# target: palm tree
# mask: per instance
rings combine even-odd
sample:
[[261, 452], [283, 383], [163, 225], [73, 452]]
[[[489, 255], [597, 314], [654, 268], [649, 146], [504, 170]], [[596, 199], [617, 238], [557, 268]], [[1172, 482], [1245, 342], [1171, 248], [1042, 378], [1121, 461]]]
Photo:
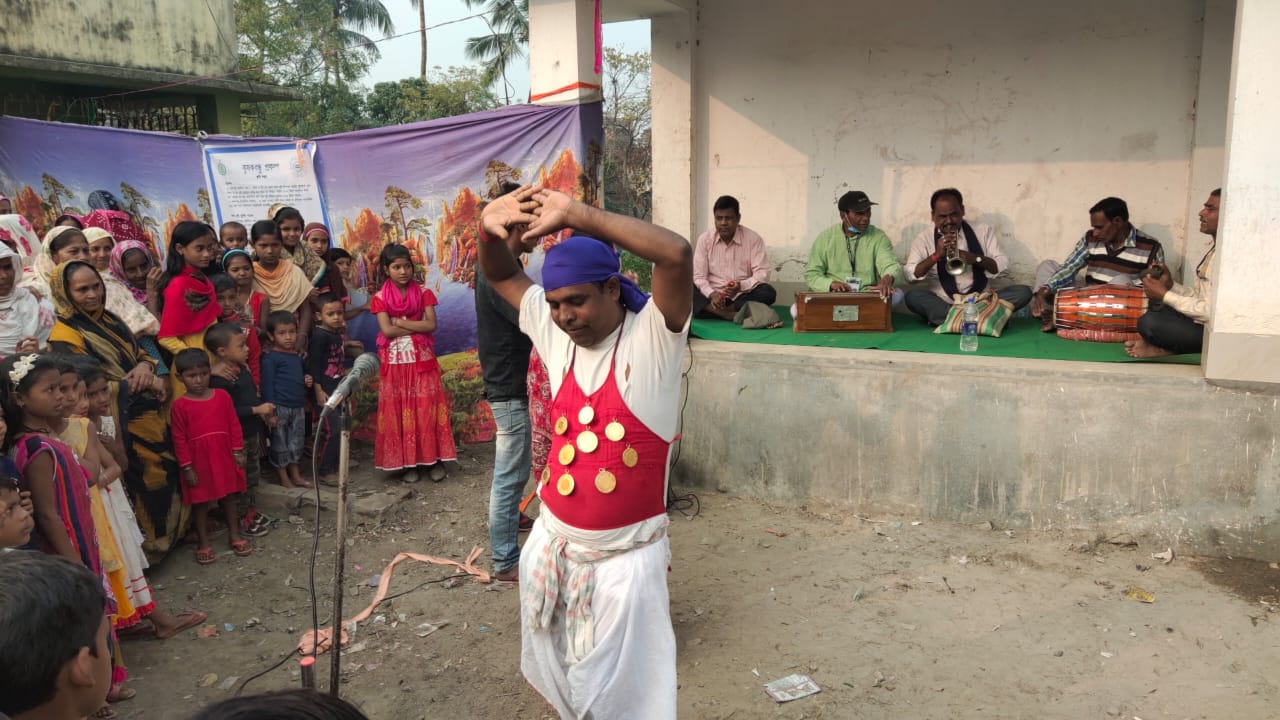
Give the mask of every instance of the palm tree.
[[469, 8], [483, 7], [488, 16], [486, 20], [491, 34], [468, 39], [465, 48], [465, 57], [482, 63], [486, 81], [493, 84], [501, 77], [506, 105], [511, 103], [510, 91], [511, 87], [506, 78], [506, 70], [513, 61], [524, 56], [529, 39], [528, 0], [463, 0]]
[[334, 85], [342, 85], [343, 66], [351, 63], [352, 57], [347, 54], [351, 51], [362, 51], [370, 61], [376, 61], [381, 54], [373, 40], [362, 33], [372, 30], [378, 31], [385, 37], [394, 33], [394, 25], [389, 12], [381, 0], [323, 0], [322, 5], [328, 16], [324, 43], [326, 52], [325, 63], [325, 85], [332, 75]]
[[420, 79], [425, 82], [427, 78], [427, 41], [425, 7], [426, 0], [410, 0], [411, 6], [416, 7], [419, 12], [420, 34], [421, 57], [420, 68]]

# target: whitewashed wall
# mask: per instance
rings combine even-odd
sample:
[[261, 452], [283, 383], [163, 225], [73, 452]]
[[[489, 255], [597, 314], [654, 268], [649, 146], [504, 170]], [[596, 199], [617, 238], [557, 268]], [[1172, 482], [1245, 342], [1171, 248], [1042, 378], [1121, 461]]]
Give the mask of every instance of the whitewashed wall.
[[[815, 233], [838, 220], [834, 201], [848, 189], [865, 189], [878, 203], [872, 222], [886, 230], [903, 260], [911, 238], [928, 224], [928, 196], [937, 187], [954, 186], [964, 191], [969, 218], [996, 226], [1018, 279], [1029, 281], [1039, 260], [1064, 256], [1088, 225], [1087, 208], [1107, 194], [1127, 199], [1135, 224], [1164, 242], [1173, 262], [1197, 261], [1204, 245], [1188, 221], [1220, 176], [1224, 107], [1218, 107], [1231, 65], [1230, 17], [1204, 28], [1205, 0], [1079, 0], [1068, 4], [1007, 0], [899, 0], [892, 2], [797, 0], [702, 0], [693, 17], [654, 19], [655, 219], [691, 222], [691, 233], [710, 228], [712, 201], [721, 194], [733, 194], [743, 202], [743, 222], [764, 235], [780, 280], [798, 280]], [[1233, 13], [1232, 2], [1209, 0], [1209, 11]], [[1197, 120], [1197, 97], [1216, 100]]]

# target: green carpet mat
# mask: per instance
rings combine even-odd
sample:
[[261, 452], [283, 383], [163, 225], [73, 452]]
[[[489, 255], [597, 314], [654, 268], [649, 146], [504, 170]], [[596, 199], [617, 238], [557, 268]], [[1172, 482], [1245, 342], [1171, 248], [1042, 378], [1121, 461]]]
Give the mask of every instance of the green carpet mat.
[[[720, 341], [798, 346], [888, 350], [950, 354], [971, 354], [959, 351], [959, 335], [937, 335], [915, 315], [899, 313], [893, 315], [895, 333], [796, 333], [792, 331], [788, 306], [779, 306], [774, 308], [787, 325], [772, 330], [760, 329], [745, 330], [730, 321], [694, 319], [690, 334], [701, 339]], [[980, 337], [977, 355], [984, 356], [1104, 362], [1162, 362], [1179, 364], [1200, 365], [1200, 354], [1172, 356], [1155, 360], [1139, 361], [1126, 355], [1122, 344], [1070, 341], [1039, 331], [1039, 321], [1028, 318], [1014, 318], [1009, 322], [1000, 338]]]

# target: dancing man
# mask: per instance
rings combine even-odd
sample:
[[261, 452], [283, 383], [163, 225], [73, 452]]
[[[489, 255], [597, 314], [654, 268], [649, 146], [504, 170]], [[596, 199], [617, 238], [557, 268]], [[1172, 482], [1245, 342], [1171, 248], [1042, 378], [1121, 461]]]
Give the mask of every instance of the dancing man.
[[[547, 468], [538, 479], [542, 509], [520, 557], [523, 674], [564, 718], [676, 718], [675, 640], [670, 618], [666, 576], [670, 557], [665, 502], [671, 448], [676, 436], [683, 355], [691, 313], [692, 249], [685, 239], [661, 227], [591, 207], [559, 192], [527, 186], [489, 203], [482, 215], [481, 269], [494, 289], [520, 312], [520, 325], [546, 363], [552, 386], [553, 443]], [[546, 252], [542, 288], [530, 281], [504, 241], [512, 227], [527, 224], [529, 236], [542, 237], [569, 227], [578, 233]], [[618, 256], [608, 242], [654, 263], [651, 298], [620, 273]]]

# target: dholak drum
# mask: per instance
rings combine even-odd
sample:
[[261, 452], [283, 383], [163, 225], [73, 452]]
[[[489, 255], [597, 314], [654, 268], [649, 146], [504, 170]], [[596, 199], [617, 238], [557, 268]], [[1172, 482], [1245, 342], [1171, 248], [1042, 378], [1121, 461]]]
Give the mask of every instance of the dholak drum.
[[1147, 311], [1148, 299], [1142, 288], [1133, 286], [1109, 285], [1096, 285], [1082, 288], [1061, 290], [1054, 297], [1054, 323], [1058, 335], [1066, 339], [1099, 342], [1121, 342], [1138, 338], [1137, 329], [1138, 319]]

